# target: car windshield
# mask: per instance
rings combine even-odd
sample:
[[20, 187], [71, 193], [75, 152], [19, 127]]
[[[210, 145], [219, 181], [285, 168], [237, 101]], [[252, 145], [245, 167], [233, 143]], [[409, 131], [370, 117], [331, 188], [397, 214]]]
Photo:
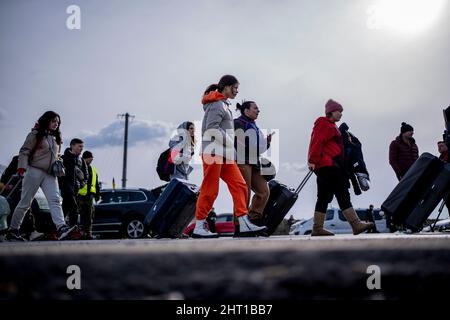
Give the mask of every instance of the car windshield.
[[219, 215], [216, 220], [216, 222], [228, 222], [233, 221], [233, 216], [231, 215]]
[[132, 202], [145, 201], [147, 199], [145, 194], [141, 191], [137, 191], [135, 192], [129, 192], [129, 197], [128, 201]]
[[117, 203], [126, 202], [129, 200], [129, 196], [128, 192], [122, 192], [118, 191], [120, 192], [102, 192], [101, 195], [99, 203], [102, 204]]

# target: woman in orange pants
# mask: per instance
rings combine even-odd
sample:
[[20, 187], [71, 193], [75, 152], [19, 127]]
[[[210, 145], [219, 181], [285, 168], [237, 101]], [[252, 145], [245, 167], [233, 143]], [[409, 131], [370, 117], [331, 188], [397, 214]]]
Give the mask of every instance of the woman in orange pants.
[[220, 178], [225, 181], [233, 198], [235, 214], [239, 221], [239, 235], [244, 236], [253, 236], [266, 230], [266, 226], [256, 226], [249, 221], [247, 207], [248, 195], [247, 186], [235, 161], [234, 136], [234, 126], [229, 99], [234, 99], [238, 92], [239, 82], [233, 75], [224, 75], [217, 84], [210, 85], [206, 90], [202, 100], [203, 107], [205, 112], [202, 125], [202, 155], [204, 176], [196, 209], [196, 223], [192, 237], [197, 238], [214, 238], [218, 235], [209, 231], [207, 227], [206, 218], [213, 206], [218, 194]]

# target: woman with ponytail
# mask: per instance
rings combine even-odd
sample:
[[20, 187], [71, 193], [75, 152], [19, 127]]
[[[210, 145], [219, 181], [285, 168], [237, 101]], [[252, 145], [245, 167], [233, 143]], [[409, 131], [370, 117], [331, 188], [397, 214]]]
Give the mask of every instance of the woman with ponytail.
[[227, 185], [233, 199], [235, 216], [239, 222], [239, 235], [244, 236], [253, 236], [267, 229], [263, 226], [259, 227], [249, 221], [247, 205], [248, 197], [247, 186], [235, 161], [234, 138], [234, 130], [233, 119], [228, 99], [234, 99], [238, 93], [239, 83], [233, 75], [224, 75], [217, 84], [211, 85], [205, 90], [202, 102], [205, 113], [202, 124], [202, 156], [204, 176], [196, 209], [196, 224], [192, 236], [196, 238], [211, 238], [218, 237], [217, 233], [213, 233], [208, 230], [206, 219], [218, 195], [220, 179], [224, 180]]
[[248, 191], [248, 199], [250, 200], [251, 191], [253, 191], [254, 195], [251, 201], [248, 201], [249, 207], [249, 217], [251, 222], [257, 225], [262, 225], [263, 221], [263, 212], [269, 197], [270, 191], [266, 180], [261, 173], [261, 168], [260, 155], [266, 151], [270, 146], [272, 135], [268, 135], [266, 139], [258, 127], [255, 122], [259, 115], [260, 111], [257, 105], [254, 101], [246, 101], [241, 104], [237, 103], [236, 108], [240, 111], [241, 116], [234, 120], [235, 134], [235, 146], [237, 154], [237, 163], [243, 177], [246, 182]]

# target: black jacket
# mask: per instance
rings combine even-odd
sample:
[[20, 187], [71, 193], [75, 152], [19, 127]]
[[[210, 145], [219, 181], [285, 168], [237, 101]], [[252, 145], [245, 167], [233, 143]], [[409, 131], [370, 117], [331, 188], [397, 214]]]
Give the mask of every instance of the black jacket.
[[18, 154], [12, 158], [12, 159], [8, 166], [4, 171], [0, 178], [0, 182], [6, 185], [9, 181], [13, 186], [19, 183], [14, 192], [10, 195], [10, 190], [4, 190], [1, 196], [7, 197], [9, 203], [12, 211], [16, 207], [20, 200], [21, 196], [22, 183], [21, 180], [14, 179], [10, 180], [13, 175], [17, 173], [18, 165]]
[[77, 156], [70, 151], [70, 148], [67, 148], [62, 156], [64, 165], [66, 170], [65, 175], [62, 179], [62, 184], [61, 188], [64, 190], [64, 194], [77, 195], [80, 188], [81, 188], [88, 182], [89, 176], [87, 165], [85, 161], [81, 156]]
[[356, 176], [359, 173], [367, 175], [367, 179], [369, 179], [369, 175], [364, 159], [362, 149], [362, 145], [358, 138], [348, 131], [349, 127], [346, 123], [342, 123], [339, 127], [339, 129], [342, 135], [344, 146], [344, 156], [345, 160], [342, 166], [348, 175], [353, 187], [355, 194], [357, 195], [361, 194], [361, 189], [359, 185], [358, 180]]
[[8, 166], [4, 171], [1, 177], [0, 182], [6, 184], [13, 175], [16, 174], [18, 167], [18, 155], [17, 155], [13, 157], [9, 165]]

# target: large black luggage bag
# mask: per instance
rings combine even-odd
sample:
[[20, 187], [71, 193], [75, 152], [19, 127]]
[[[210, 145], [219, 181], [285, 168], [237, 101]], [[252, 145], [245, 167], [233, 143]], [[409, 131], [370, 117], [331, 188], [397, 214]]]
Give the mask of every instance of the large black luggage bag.
[[444, 165], [444, 163], [436, 157], [428, 153], [423, 153], [410, 168], [381, 206], [382, 210], [389, 216], [395, 225], [402, 225], [431, 185], [442, 169]]
[[196, 203], [199, 192], [199, 188], [195, 185], [183, 180], [173, 179], [170, 182], [161, 194], [150, 211], [147, 215], [145, 221], [146, 230], [153, 236], [160, 238], [179, 238], [184, 230], [193, 219], [195, 215]]
[[413, 210], [409, 216], [407, 217], [405, 226], [414, 232], [418, 232], [423, 228], [423, 224], [437, 206], [442, 199], [446, 196], [450, 187], [450, 164], [445, 164], [445, 165], [441, 172], [428, 189], [424, 195], [420, 199], [417, 205]]
[[277, 227], [282, 222], [284, 218], [295, 203], [298, 197], [298, 195], [311, 176], [313, 172], [309, 171], [307, 175], [303, 180], [300, 185], [296, 190], [289, 188], [285, 185], [275, 180], [272, 180], [269, 182], [270, 194], [269, 198], [263, 213], [263, 224], [268, 228], [267, 232], [269, 235], [273, 234]]

